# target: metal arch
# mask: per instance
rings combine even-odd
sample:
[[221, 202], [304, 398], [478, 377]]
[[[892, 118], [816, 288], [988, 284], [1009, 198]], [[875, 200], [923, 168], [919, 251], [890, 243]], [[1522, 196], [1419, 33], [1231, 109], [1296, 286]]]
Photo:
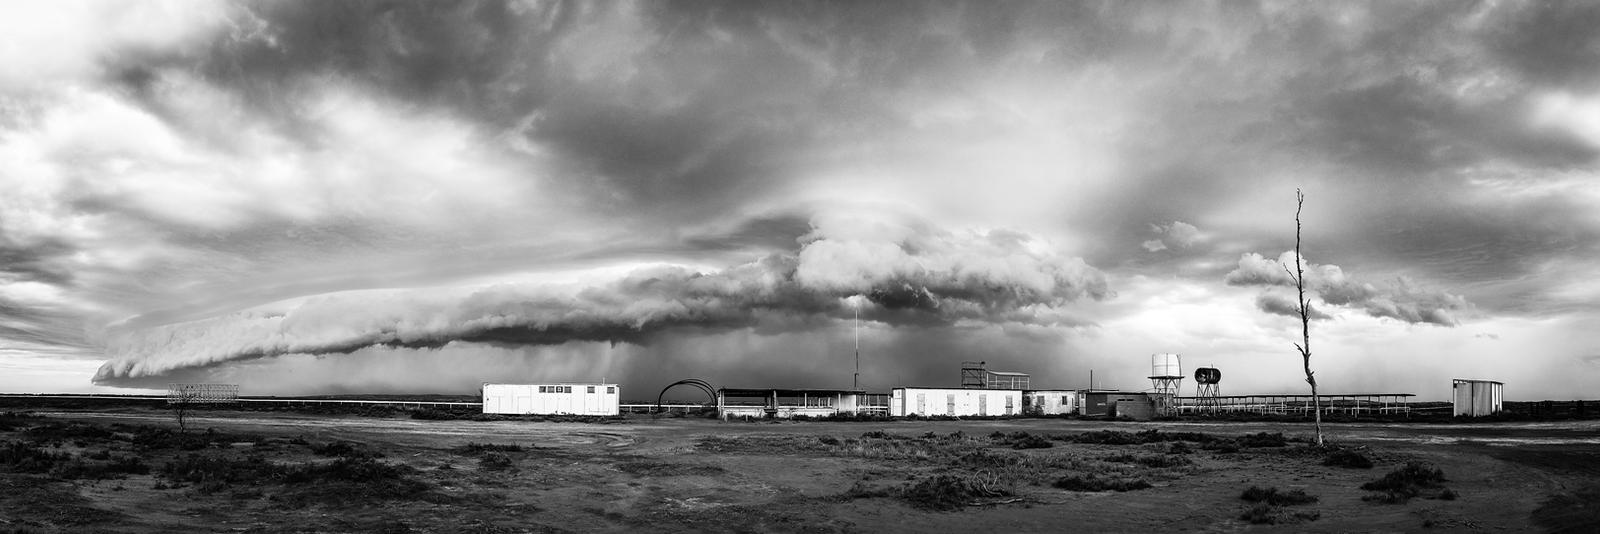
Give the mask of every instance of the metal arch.
[[668, 385], [658, 394], [658, 398], [656, 406], [656, 413], [660, 413], [665, 393], [672, 388], [681, 385], [690, 385], [700, 389], [710, 397], [711, 402], [716, 402], [716, 388], [711, 384], [703, 380], [695, 378], [691, 378], [678, 381]]

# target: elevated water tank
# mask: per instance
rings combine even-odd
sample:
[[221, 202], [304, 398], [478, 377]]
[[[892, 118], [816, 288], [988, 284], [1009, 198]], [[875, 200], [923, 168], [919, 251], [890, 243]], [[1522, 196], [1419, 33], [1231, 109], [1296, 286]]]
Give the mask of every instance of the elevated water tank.
[[1181, 378], [1184, 376], [1182, 372], [1178, 354], [1170, 353], [1158, 353], [1152, 355], [1152, 369], [1151, 378]]
[[1195, 370], [1194, 379], [1201, 384], [1216, 384], [1220, 382], [1221, 374], [1220, 370], [1212, 367], [1202, 367]]

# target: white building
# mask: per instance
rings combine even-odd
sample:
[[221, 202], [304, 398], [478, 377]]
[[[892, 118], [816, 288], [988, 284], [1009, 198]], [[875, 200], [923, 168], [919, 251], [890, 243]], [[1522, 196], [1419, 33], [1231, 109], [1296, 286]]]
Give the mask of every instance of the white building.
[[590, 415], [619, 415], [620, 389], [617, 384], [589, 384], [573, 383], [551, 384], [486, 384], [482, 388], [483, 413], [489, 414]]
[[892, 389], [889, 410], [891, 416], [993, 416], [1020, 415], [1022, 406], [1022, 390], [983, 389], [949, 389], [904, 387]]
[[1453, 379], [1453, 416], [1486, 416], [1503, 410], [1503, 383], [1489, 380]]
[[1079, 392], [1075, 390], [1023, 390], [1024, 408], [1023, 412], [1030, 415], [1059, 415], [1076, 413], [1079, 405]]

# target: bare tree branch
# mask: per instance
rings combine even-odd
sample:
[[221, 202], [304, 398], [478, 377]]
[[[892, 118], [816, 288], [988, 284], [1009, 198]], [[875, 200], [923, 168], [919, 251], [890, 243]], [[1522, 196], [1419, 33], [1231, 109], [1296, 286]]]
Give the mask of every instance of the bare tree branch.
[[[1309, 331], [1310, 317], [1310, 308], [1305, 293], [1305, 283], [1301, 251], [1302, 239], [1302, 223], [1301, 218], [1304, 202], [1303, 192], [1297, 188], [1296, 192], [1297, 204], [1296, 217], [1295, 272], [1289, 274], [1296, 284], [1298, 295], [1298, 309], [1302, 324], [1303, 344], [1294, 344], [1302, 357], [1306, 381], [1310, 386], [1312, 392], [1316, 435], [1316, 442], [1319, 447], [1324, 445], [1324, 441], [1321, 418], [1320, 398], [1315, 377], [1310, 365], [1311, 356]], [[1288, 266], [1284, 266], [1286, 273]]]

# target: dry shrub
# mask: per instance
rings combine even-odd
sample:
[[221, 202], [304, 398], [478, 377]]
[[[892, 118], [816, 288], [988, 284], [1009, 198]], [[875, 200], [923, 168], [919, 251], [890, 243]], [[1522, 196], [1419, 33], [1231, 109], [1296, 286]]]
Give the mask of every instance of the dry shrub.
[[480, 469], [491, 471], [501, 471], [515, 468], [515, 462], [510, 456], [502, 452], [491, 451], [483, 453], [479, 460]]
[[1239, 519], [1255, 524], [1291, 524], [1317, 520], [1320, 516], [1320, 512], [1314, 511], [1290, 511], [1278, 506], [1274, 506], [1266, 503], [1259, 503], [1240, 514]]
[[24, 473], [42, 473], [50, 471], [57, 464], [71, 460], [71, 455], [66, 453], [52, 451], [40, 446], [24, 442], [0, 441], [0, 466], [4, 466], [13, 472]]
[[1266, 504], [1274, 506], [1288, 506], [1314, 503], [1318, 501], [1318, 497], [1305, 493], [1301, 488], [1286, 492], [1280, 492], [1276, 487], [1264, 488], [1252, 486], [1241, 494], [1240, 498], [1247, 501]]
[[1011, 490], [1003, 485], [998, 478], [980, 473], [972, 475], [943, 474], [923, 480], [902, 490], [900, 497], [918, 508], [937, 510], [954, 510], [969, 505], [978, 504], [977, 499], [1001, 497], [1011, 495]]
[[1373, 467], [1372, 461], [1364, 455], [1357, 451], [1349, 449], [1338, 449], [1329, 453], [1323, 460], [1322, 465], [1329, 466], [1362, 469], [1369, 469]]
[[524, 452], [524, 447], [514, 444], [495, 444], [470, 442], [460, 447], [457, 447], [454, 451], [461, 454], [468, 455], [476, 455], [488, 452]]
[[[1363, 497], [1363, 500], [1392, 504], [1402, 503], [1420, 495], [1426, 490], [1436, 490], [1443, 489], [1441, 483], [1447, 481], [1442, 470], [1422, 462], [1410, 462], [1377, 480], [1363, 484], [1360, 489], [1376, 492]], [[1436, 492], [1433, 496], [1438, 498], [1443, 492]]]
[[1070, 491], [1089, 492], [1111, 491], [1122, 492], [1147, 489], [1153, 486], [1143, 479], [1113, 479], [1101, 478], [1094, 475], [1081, 476], [1073, 475], [1060, 478], [1053, 483], [1054, 487]]

